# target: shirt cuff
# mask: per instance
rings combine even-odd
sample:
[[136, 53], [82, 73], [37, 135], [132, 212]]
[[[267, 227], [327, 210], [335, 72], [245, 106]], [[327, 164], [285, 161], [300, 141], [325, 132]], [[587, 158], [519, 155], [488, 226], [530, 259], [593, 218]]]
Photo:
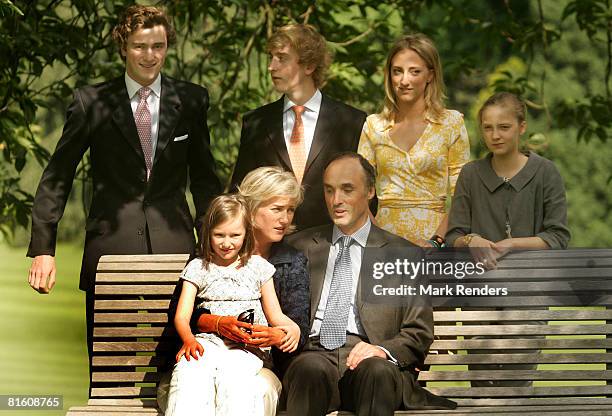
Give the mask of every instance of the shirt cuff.
[[396, 365], [398, 365], [398, 361], [393, 357], [387, 349], [381, 346], [377, 345], [377, 347], [378, 347], [385, 352], [388, 358], [389, 359], [387, 360]]

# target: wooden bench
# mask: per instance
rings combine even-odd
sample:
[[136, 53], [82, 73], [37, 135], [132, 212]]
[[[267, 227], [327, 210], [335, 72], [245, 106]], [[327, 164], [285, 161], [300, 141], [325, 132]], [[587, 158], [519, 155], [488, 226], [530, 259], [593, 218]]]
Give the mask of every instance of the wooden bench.
[[[498, 269], [476, 279], [464, 279], [465, 284], [487, 284], [491, 287], [507, 287], [512, 295], [501, 298], [475, 298], [468, 304], [456, 298], [434, 298], [435, 341], [430, 349], [439, 353], [428, 355], [426, 364], [432, 366], [418, 377], [432, 392], [454, 399], [460, 405], [455, 411], [413, 410], [395, 414], [478, 415], [532, 415], [543, 416], [563, 414], [612, 415], [612, 307], [612, 250], [569, 250], [513, 253], [500, 262]], [[184, 255], [156, 255], [152, 256], [106, 256], [101, 259], [96, 280], [92, 395], [87, 406], [70, 408], [68, 415], [160, 415], [155, 399], [160, 367], [166, 364], [163, 352], [172, 348], [174, 330], [168, 320], [168, 307], [179, 275], [188, 257]], [[531, 387], [470, 387], [470, 380], [533, 380]], [[538, 364], [537, 370], [514, 370], [510, 368], [491, 370], [468, 370], [468, 364]], [[503, 310], [473, 310], [484, 307], [503, 307]], [[484, 349], [491, 351], [477, 354], [467, 352]], [[486, 336], [486, 339], [470, 339], [475, 336]], [[491, 324], [479, 325], [483, 320]]]

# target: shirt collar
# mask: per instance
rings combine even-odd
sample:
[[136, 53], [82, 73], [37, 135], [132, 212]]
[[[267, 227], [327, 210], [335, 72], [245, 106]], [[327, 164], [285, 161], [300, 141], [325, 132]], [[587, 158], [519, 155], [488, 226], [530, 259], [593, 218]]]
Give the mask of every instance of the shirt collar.
[[[313, 95], [304, 105], [305, 109], [308, 111], [319, 113], [321, 105], [322, 99], [322, 93], [317, 89]], [[293, 102], [285, 95], [284, 98], [283, 113], [289, 110], [296, 104]]]
[[[131, 78], [126, 71], [125, 76], [125, 81], [128, 94], [130, 100], [137, 94], [139, 89], [144, 87]], [[152, 84], [148, 86], [157, 97], [161, 97], [161, 74], [160, 73]]]
[[[542, 159], [539, 155], [531, 151], [526, 154], [528, 157], [527, 164], [508, 182], [517, 192], [524, 188], [532, 179], [541, 165]], [[489, 191], [489, 192], [493, 192], [503, 184], [504, 184], [504, 179], [498, 176], [491, 165], [492, 153], [489, 153], [486, 157], [477, 161], [476, 163], [478, 175]]]
[[[365, 224], [359, 229], [354, 233], [350, 236], [361, 246], [365, 248], [371, 227], [371, 222], [368, 216]], [[332, 243], [336, 244], [341, 237], [347, 236], [334, 224], [332, 235]]]

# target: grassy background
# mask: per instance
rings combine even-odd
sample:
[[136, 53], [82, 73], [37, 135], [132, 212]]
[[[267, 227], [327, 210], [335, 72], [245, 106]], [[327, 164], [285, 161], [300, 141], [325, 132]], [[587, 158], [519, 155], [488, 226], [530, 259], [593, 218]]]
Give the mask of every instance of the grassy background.
[[88, 397], [88, 369], [85, 336], [85, 324], [84, 293], [78, 290], [79, 273], [81, 261], [82, 247], [77, 246], [59, 245], [57, 251], [57, 283], [50, 295], [41, 295], [30, 288], [27, 282], [27, 272], [31, 261], [25, 257], [25, 249], [8, 248], [0, 243], [0, 342], [0, 394], [53, 394], [64, 395], [63, 411], [0, 411], [1, 415], [15, 414], [24, 416], [45, 414], [49, 416], [64, 415], [69, 407], [76, 405], [85, 405]]

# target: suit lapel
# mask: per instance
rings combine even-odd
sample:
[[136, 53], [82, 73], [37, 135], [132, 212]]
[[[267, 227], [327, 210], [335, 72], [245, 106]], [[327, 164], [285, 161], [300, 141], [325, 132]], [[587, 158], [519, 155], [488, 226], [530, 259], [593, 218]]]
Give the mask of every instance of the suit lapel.
[[113, 94], [114, 96], [113, 100], [115, 109], [112, 115], [113, 120], [125, 138], [140, 157], [144, 163], [144, 156], [134, 119], [130, 102], [130, 98], [128, 95], [124, 78], [122, 77], [117, 79], [117, 84], [115, 85]]
[[326, 231], [326, 235], [319, 234], [314, 237], [314, 243], [308, 250], [307, 256], [310, 262], [311, 307], [310, 326], [311, 327], [314, 320], [315, 313], [318, 307], [320, 300], [324, 282], [331, 243], [331, 226]]
[[179, 120], [181, 112], [181, 101], [172, 80], [162, 75], [162, 84], [160, 101], [158, 135], [153, 165], [157, 162], [170, 140]]
[[272, 149], [276, 151], [284, 165], [283, 167], [288, 170], [293, 171], [290, 160], [283, 132], [283, 121], [284, 113], [283, 115], [284, 96], [272, 104], [269, 111], [269, 115], [266, 117], [269, 121], [266, 125], [268, 132], [268, 138], [271, 144]]
[[[373, 248], [380, 248], [386, 246], [387, 242], [381, 229], [372, 224], [368, 238], [366, 244], [366, 249]], [[363, 280], [370, 277], [365, 275], [363, 267], [360, 267], [360, 275], [358, 281], [358, 285], [356, 295], [356, 300], [358, 309], [363, 323], [363, 312], [365, 308], [366, 303], [362, 302], [361, 291], [361, 286]]]
[[331, 136], [331, 133], [334, 128], [334, 114], [333, 103], [324, 95], [322, 95], [321, 107], [315, 128], [313, 139], [307, 160], [304, 173], [304, 178], [307, 175], [310, 167], [327, 144]]

